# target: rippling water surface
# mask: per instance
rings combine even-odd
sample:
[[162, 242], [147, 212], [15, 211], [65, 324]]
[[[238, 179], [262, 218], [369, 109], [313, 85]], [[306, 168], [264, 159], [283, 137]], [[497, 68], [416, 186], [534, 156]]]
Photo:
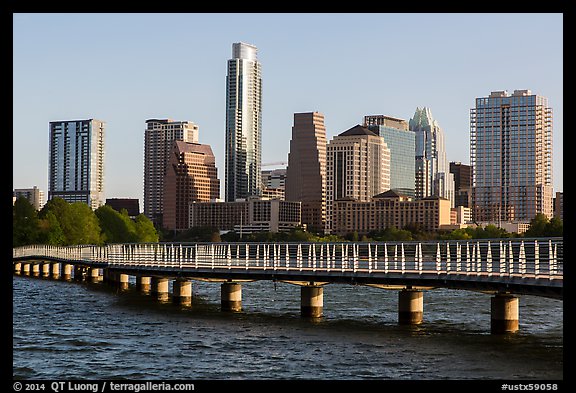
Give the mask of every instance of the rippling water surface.
[[184, 307], [158, 301], [131, 288], [125, 291], [113, 290], [105, 284], [90, 284], [13, 276], [13, 377], [29, 379], [392, 379], [563, 379], [563, 313], [561, 301], [530, 296], [520, 297], [520, 332], [512, 335], [490, 335], [490, 296], [482, 293], [438, 289], [424, 292], [424, 323], [418, 326], [398, 326], [397, 321], [397, 292], [361, 286], [331, 284], [324, 287], [324, 317], [318, 320], [300, 318], [300, 289], [294, 285], [261, 281], [242, 284], [242, 313], [220, 312], [220, 284], [193, 281], [193, 307]]

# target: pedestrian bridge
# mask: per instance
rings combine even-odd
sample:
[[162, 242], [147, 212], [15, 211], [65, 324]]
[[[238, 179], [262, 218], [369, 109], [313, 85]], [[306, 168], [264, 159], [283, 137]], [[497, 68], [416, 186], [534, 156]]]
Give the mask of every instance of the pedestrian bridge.
[[436, 288], [479, 291], [493, 294], [491, 302], [493, 332], [518, 330], [518, 295], [534, 295], [563, 300], [563, 238], [539, 238], [534, 239], [498, 239], [416, 242], [261, 243], [164, 243], [89, 245], [61, 247], [45, 245], [33, 245], [12, 249], [15, 274], [25, 274], [40, 275], [40, 264], [43, 276], [56, 275], [68, 276], [87, 277], [96, 281], [101, 279], [122, 286], [128, 286], [128, 276], [135, 276], [138, 289], [149, 287], [152, 293], [162, 297], [168, 293], [168, 279], [174, 279], [173, 298], [186, 302], [191, 295], [191, 280], [222, 282], [222, 309], [241, 310], [241, 283], [256, 280], [271, 280], [301, 285], [301, 310], [303, 315], [317, 317], [322, 315], [323, 301], [323, 285], [334, 283], [362, 285], [399, 290], [399, 321], [405, 323], [421, 323], [423, 314], [423, 291]]

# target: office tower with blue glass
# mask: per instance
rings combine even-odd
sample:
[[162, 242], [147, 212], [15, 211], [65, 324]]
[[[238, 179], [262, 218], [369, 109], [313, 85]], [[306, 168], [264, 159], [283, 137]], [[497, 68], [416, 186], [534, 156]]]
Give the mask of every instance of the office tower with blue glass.
[[409, 130], [407, 121], [399, 118], [383, 115], [370, 115], [364, 117], [364, 126], [384, 138], [386, 144], [390, 151], [390, 189], [411, 197], [415, 197], [415, 133]]

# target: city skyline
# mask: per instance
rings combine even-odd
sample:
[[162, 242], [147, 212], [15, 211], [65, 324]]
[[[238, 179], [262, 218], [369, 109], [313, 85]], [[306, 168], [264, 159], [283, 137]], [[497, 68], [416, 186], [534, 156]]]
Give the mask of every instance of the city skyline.
[[[554, 114], [553, 137], [553, 192], [563, 191], [562, 172], [563, 113], [562, 86], [562, 14], [247, 14], [242, 17], [255, 22], [240, 33], [226, 26], [237, 15], [227, 14], [142, 15], [138, 14], [14, 14], [14, 64], [13, 117], [27, 120], [13, 123], [14, 150], [13, 188], [37, 187], [48, 191], [48, 123], [59, 119], [98, 118], [107, 123], [105, 175], [105, 198], [118, 197], [143, 199], [144, 138], [143, 127], [147, 118], [164, 118], [194, 122], [202, 131], [201, 141], [213, 148], [221, 184], [221, 198], [224, 188], [225, 96], [225, 63], [233, 42], [249, 42], [258, 48], [260, 61], [266, 65], [262, 72], [264, 104], [262, 118], [262, 163], [287, 161], [293, 113], [320, 111], [325, 115], [327, 142], [340, 132], [361, 123], [364, 114], [377, 113], [409, 120], [416, 107], [429, 107], [445, 132], [447, 160], [469, 164], [469, 114], [475, 99], [491, 91], [529, 89], [535, 94], [547, 97]], [[53, 65], [50, 60], [69, 54], [80, 44], [94, 50], [91, 62], [60, 61]], [[79, 29], [94, 18], [109, 21], [109, 33]], [[184, 57], [168, 67], [155, 60], [154, 47], [163, 47], [162, 56]], [[516, 33], [517, 25], [537, 25], [540, 33], [527, 39]], [[150, 17], [166, 25], [164, 30], [152, 36], [145, 28]], [[358, 31], [339, 32], [335, 24], [363, 20]], [[419, 28], [417, 21], [425, 18], [442, 27], [433, 32]], [[503, 36], [516, 40], [514, 46], [497, 46], [490, 38]], [[302, 32], [295, 37], [289, 35], [289, 27], [298, 22]], [[69, 94], [72, 88], [90, 82], [93, 88]], [[419, 61], [411, 55], [415, 47], [419, 56], [431, 58], [434, 62]], [[530, 47], [540, 47], [539, 57], [527, 52]], [[381, 51], [368, 51], [386, 38]], [[480, 56], [483, 48], [498, 64]], [[403, 21], [410, 31], [396, 29]], [[490, 22], [491, 29], [480, 28]], [[201, 38], [194, 33], [203, 30]]]

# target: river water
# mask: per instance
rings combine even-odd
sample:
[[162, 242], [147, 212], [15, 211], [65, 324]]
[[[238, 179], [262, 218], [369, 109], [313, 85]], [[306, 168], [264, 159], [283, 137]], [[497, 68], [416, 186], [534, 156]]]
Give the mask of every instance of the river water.
[[13, 276], [13, 378], [18, 379], [35, 379], [226, 380], [230, 379], [263, 380], [287, 379], [330, 380], [338, 379], [413, 380], [450, 379], [563, 380], [563, 301], [524, 295], [520, 299], [520, 332], [509, 335], [490, 335], [490, 296], [484, 293], [439, 289], [424, 292], [424, 323], [418, 326], [401, 326], [397, 324], [397, 291], [332, 283], [324, 287], [324, 316], [318, 320], [300, 318], [300, 289], [294, 285], [261, 281], [242, 284], [242, 313], [220, 312], [220, 284], [193, 281], [193, 305], [189, 307], [160, 302], [131, 288], [122, 292], [105, 285]]

